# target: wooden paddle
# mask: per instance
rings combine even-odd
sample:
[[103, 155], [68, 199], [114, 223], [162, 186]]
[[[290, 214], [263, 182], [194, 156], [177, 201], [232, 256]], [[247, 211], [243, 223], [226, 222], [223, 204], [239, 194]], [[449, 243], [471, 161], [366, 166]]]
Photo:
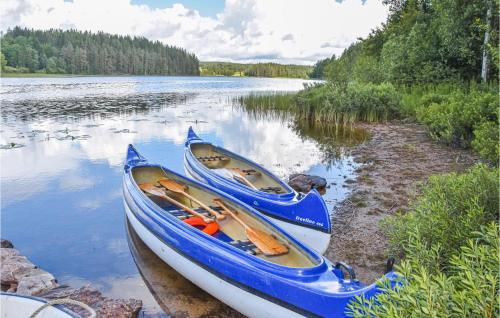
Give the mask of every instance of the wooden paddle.
[[232, 176], [238, 178], [241, 180], [247, 185], [255, 190], [260, 190], [254, 186], [245, 176], [246, 174], [242, 169], [238, 168], [228, 168], [228, 170], [234, 175]]
[[177, 206], [182, 209], [191, 214], [198, 217], [202, 218], [204, 222], [209, 223], [213, 222], [215, 221], [197, 212], [181, 203], [170, 197], [166, 195], [164, 190], [157, 187], [152, 184], [146, 183], [143, 184], [139, 184], [140, 189], [145, 192], [162, 198]]
[[225, 219], [225, 216], [217, 212], [196, 198], [192, 196], [185, 192], [187, 188], [188, 187], [184, 185], [179, 183], [174, 180], [164, 178], [166, 179], [160, 179], [158, 182], [165, 188], [170, 191], [182, 194], [188, 198], [192, 200], [202, 207], [204, 209], [208, 211], [211, 215], [215, 216], [217, 220], [220, 220]]
[[275, 255], [279, 255], [284, 254], [288, 252], [288, 247], [282, 244], [276, 239], [272, 236], [260, 230], [253, 228], [249, 226], [245, 223], [238, 217], [237, 217], [235, 212], [231, 211], [224, 203], [221, 199], [215, 198], [213, 202], [221, 207], [225, 211], [229, 214], [239, 223], [245, 228], [245, 232], [248, 239], [253, 243], [266, 255], [270, 256]]

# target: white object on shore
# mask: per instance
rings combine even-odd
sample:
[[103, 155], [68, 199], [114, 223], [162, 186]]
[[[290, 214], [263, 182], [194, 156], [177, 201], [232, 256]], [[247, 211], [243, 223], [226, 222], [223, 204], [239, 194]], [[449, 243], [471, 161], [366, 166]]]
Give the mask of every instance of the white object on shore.
[[60, 305], [61, 304], [71, 304], [80, 306], [87, 310], [90, 314], [90, 318], [96, 317], [95, 311], [86, 304], [70, 299], [60, 299], [48, 301], [41, 298], [10, 293], [2, 293], [0, 295], [0, 317], [3, 318], [70, 318], [81, 318], [81, 316]]

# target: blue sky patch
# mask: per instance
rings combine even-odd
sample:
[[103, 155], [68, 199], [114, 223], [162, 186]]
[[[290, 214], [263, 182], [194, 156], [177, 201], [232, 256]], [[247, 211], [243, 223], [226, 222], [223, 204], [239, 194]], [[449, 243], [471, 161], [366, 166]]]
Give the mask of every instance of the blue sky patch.
[[223, 12], [225, 1], [223, 0], [165, 0], [132, 0], [131, 3], [134, 4], [142, 4], [147, 5], [151, 8], [157, 8], [162, 9], [170, 7], [175, 3], [179, 3], [183, 4], [186, 8], [193, 9], [199, 11], [201, 16], [206, 16], [215, 18], [217, 13]]

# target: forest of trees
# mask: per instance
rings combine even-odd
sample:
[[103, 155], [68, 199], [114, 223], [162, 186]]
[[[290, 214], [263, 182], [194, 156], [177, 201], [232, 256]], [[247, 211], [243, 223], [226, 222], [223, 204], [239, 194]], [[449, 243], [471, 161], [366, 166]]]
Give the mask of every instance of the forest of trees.
[[154, 42], [142, 37], [136, 37], [113, 35], [101, 32], [95, 33], [72, 30], [35, 30], [16, 27], [2, 35], [0, 60], [3, 72], [26, 73], [30, 72], [60, 74], [97, 74], [116, 75], [120, 74], [143, 75], [199, 75], [199, 63], [197, 57], [183, 49], [162, 44], [159, 40]]
[[498, 2], [491, 0], [478, 1], [452, 0], [435, 1], [431, 0], [383, 0], [389, 6], [390, 14], [387, 22], [372, 32], [368, 37], [353, 44], [339, 56], [318, 62], [313, 71], [316, 77], [324, 77], [336, 83], [347, 83], [352, 81], [373, 83], [390, 82], [396, 84], [409, 85], [448, 82], [456, 83], [479, 80], [485, 73], [490, 80], [498, 80], [498, 25], [499, 21], [498, 10]]
[[298, 65], [270, 63], [247, 64], [224, 62], [200, 62], [201, 76], [239, 76], [262, 77], [277, 77], [300, 78], [307, 78], [312, 68], [311, 66], [303, 65]]

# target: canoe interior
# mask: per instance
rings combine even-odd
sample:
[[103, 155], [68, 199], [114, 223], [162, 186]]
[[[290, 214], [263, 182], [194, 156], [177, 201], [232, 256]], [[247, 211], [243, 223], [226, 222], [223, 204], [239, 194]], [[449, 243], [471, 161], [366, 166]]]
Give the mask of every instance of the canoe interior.
[[[280, 265], [295, 268], [306, 268], [314, 266], [319, 263], [300, 247], [283, 236], [270, 225], [255, 217], [243, 208], [225, 199], [224, 203], [233, 210], [237, 212], [237, 216], [241, 219], [248, 225], [255, 229], [263, 231], [274, 236], [278, 241], [287, 246], [289, 250], [286, 254], [271, 256], [267, 256], [261, 253], [255, 253], [256, 248], [247, 238], [243, 227], [228, 214], [224, 220], [218, 220], [219, 230], [213, 237], [242, 250], [261, 259]], [[213, 203], [213, 199], [218, 197], [208, 191], [174, 175], [169, 173], [158, 167], [137, 167], [132, 169], [132, 175], [136, 184], [149, 183], [154, 184], [160, 187], [158, 180], [165, 178], [171, 179], [187, 186], [186, 192], [210, 207], [217, 209], [217, 205]], [[180, 222], [190, 215], [161, 198], [147, 194], [148, 198], [156, 203], [165, 213], [169, 213], [177, 217]], [[201, 213], [208, 215], [209, 214], [196, 203], [187, 198], [182, 194], [166, 191], [168, 196]]]
[[[269, 189], [263, 191], [268, 192], [282, 194], [288, 193], [291, 191], [284, 187], [277, 181], [267, 173], [261, 169], [258, 165], [254, 165], [231, 156], [231, 154], [222, 151], [210, 144], [202, 143], [195, 143], [190, 145], [193, 154], [197, 160], [209, 169], [223, 169], [238, 168], [244, 170], [254, 170], [259, 172], [255, 174], [244, 176], [249, 181], [258, 189]], [[202, 160], [198, 158], [214, 158], [211, 160]]]

